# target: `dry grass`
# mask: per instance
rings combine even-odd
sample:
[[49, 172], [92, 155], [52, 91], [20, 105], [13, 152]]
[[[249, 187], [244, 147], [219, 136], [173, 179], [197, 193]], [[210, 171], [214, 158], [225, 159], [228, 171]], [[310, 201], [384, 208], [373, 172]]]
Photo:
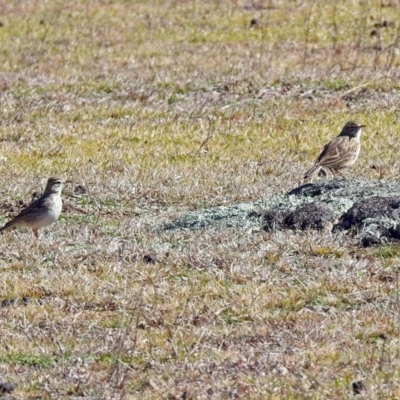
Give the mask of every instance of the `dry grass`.
[[[279, 195], [298, 185], [324, 143], [337, 134], [346, 120], [354, 119], [367, 125], [361, 156], [352, 173], [372, 178], [397, 179], [400, 173], [398, 135], [400, 2], [335, 1], [329, 2], [277, 0], [267, 1], [105, 1], [67, 2], [57, 0], [12, 2], [0, 1], [1, 72], [0, 77], [1, 120], [0, 125], [1, 218], [3, 222], [44, 185], [50, 175], [60, 174], [74, 180], [64, 191], [65, 207], [59, 222], [45, 231], [39, 243], [23, 228], [3, 235], [0, 257], [1, 284], [0, 379], [16, 383], [15, 399], [85, 398], [108, 399], [270, 398], [274, 399], [347, 398], [352, 395], [351, 383], [362, 379], [367, 386], [366, 399], [400, 397], [398, 247], [390, 246], [372, 250], [359, 249], [349, 237], [302, 233], [250, 233], [243, 230], [160, 233], [152, 228], [189, 210]], [[151, 252], [157, 256], [157, 264], [146, 264], [142, 258]], [[88, 189], [83, 194], [75, 189], [78, 184]]]

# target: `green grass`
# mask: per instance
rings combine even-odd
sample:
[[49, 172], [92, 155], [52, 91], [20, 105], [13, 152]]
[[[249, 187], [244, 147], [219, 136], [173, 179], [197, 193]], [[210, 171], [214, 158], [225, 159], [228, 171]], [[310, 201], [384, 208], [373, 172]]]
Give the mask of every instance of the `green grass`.
[[378, 257], [384, 259], [396, 259], [400, 258], [400, 246], [396, 245], [392, 245], [390, 246], [383, 246], [376, 249], [374, 253], [376, 257]]
[[0, 363], [13, 366], [19, 366], [17, 365], [31, 367], [48, 368], [52, 366], [53, 362], [51, 357], [47, 356], [20, 354], [9, 354], [11, 355], [1, 356], [0, 359]]

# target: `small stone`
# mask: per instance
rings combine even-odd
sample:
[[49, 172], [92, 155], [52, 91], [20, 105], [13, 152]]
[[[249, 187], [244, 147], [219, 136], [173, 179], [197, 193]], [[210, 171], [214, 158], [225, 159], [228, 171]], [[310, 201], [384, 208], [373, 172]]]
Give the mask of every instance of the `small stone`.
[[361, 392], [366, 390], [366, 387], [363, 381], [359, 380], [361, 381], [356, 381], [352, 383], [353, 395], [361, 394]]
[[383, 340], [384, 341], [388, 339], [387, 335], [384, 333], [380, 333], [377, 335], [377, 339]]
[[0, 393], [9, 393], [13, 392], [15, 388], [15, 384], [10, 382], [5, 382], [0, 384]]
[[252, 18], [254, 19], [251, 19], [250, 23], [250, 27], [254, 27], [258, 26], [258, 20], [256, 18]]
[[381, 242], [380, 239], [375, 236], [371, 235], [367, 235], [362, 238], [361, 243], [364, 248], [373, 246], [378, 244]]
[[280, 365], [275, 368], [274, 368], [273, 372], [275, 372], [279, 375], [283, 376], [287, 375], [289, 371], [288, 370], [285, 366], [281, 365]]
[[25, 307], [26, 306], [30, 303], [31, 299], [28, 297], [23, 297], [22, 299], [22, 303]]
[[7, 307], [15, 304], [15, 299], [5, 299], [1, 301], [1, 307]]
[[87, 193], [87, 189], [82, 185], [77, 185], [74, 189], [74, 193], [77, 194], [85, 194]]
[[143, 256], [143, 261], [148, 264], [155, 264], [157, 262], [157, 258], [155, 254], [154, 253], [150, 253]]

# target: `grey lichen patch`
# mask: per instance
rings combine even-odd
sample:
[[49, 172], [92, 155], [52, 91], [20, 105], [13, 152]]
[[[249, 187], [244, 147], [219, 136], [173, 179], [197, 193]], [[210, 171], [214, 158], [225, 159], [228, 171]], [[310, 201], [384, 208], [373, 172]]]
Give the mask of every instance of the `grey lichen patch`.
[[254, 226], [258, 226], [260, 222], [254, 221], [261, 217], [254, 212], [255, 208], [253, 203], [240, 203], [232, 206], [223, 206], [189, 212], [174, 220], [163, 225], [162, 229], [165, 230], [187, 229], [191, 230], [195, 230], [214, 227], [223, 227], [227, 228], [245, 226], [249, 227]]
[[187, 213], [174, 220], [163, 225], [161, 230], [186, 230], [236, 228], [259, 230], [263, 227], [267, 231], [283, 229], [301, 230], [310, 229], [325, 230], [340, 229], [360, 233], [363, 238], [369, 237], [366, 242], [372, 244], [384, 237], [394, 239], [400, 239], [400, 186], [395, 183], [375, 180], [349, 179], [323, 179], [313, 184], [309, 183], [294, 189], [286, 194], [258, 200], [251, 203], [242, 203], [230, 206], [222, 206]]

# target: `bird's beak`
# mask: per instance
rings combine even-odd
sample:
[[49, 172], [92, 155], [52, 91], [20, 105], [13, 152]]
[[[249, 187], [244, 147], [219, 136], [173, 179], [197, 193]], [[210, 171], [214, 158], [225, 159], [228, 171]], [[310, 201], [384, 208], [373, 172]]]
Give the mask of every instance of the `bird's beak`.
[[367, 126], [366, 125], [359, 125], [358, 128], [362, 128]]

